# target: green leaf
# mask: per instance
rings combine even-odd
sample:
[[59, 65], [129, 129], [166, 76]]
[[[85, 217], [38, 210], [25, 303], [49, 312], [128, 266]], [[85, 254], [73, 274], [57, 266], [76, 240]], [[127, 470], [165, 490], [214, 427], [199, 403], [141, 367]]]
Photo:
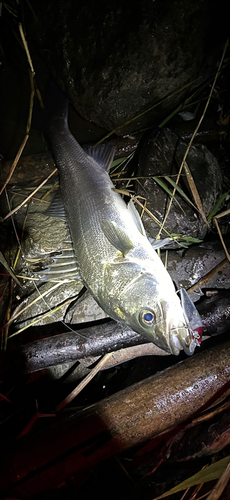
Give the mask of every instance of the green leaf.
[[186, 242], [198, 243], [202, 243], [200, 242], [204, 241], [197, 238], [188, 236], [183, 236], [182, 234], [178, 233], [171, 233], [171, 238], [176, 239], [178, 243], [178, 244], [183, 246], [184, 245], [177, 240], [181, 240], [182, 240]]
[[[127, 168], [128, 163], [131, 161], [134, 155], [134, 151], [131, 153], [126, 157], [119, 158], [113, 161], [110, 170], [110, 174], [113, 175], [119, 167], [122, 167], [121, 170], [122, 171]], [[130, 178], [129, 183], [130, 181], [133, 178]]]
[[34, 9], [33, 9], [29, 0], [26, 0], [27, 3], [33, 15], [36, 22], [39, 23], [38, 17], [36, 15]]
[[197, 238], [191, 237], [181, 236], [181, 239], [189, 242], [197, 243], [201, 243], [203, 240]]
[[183, 110], [183, 103], [181, 103], [177, 108], [173, 110], [171, 114], [168, 115], [158, 126], [158, 128], [163, 128], [171, 118], [173, 118], [182, 108]]
[[229, 193], [230, 192], [227, 192], [223, 194], [218, 201], [210, 214], [209, 215], [207, 219], [209, 223], [210, 222], [212, 218], [216, 215], [225, 199]]
[[165, 183], [158, 177], [154, 176], [153, 178], [162, 188], [163, 189], [167, 192], [172, 199], [173, 197], [173, 199], [178, 205], [183, 213], [184, 213], [184, 211], [178, 201], [173, 194], [169, 189]]
[[199, 472], [187, 479], [173, 488], [169, 490], [160, 496], [157, 497], [153, 500], [159, 500], [180, 491], [196, 485], [219, 479], [230, 461], [230, 455], [224, 458], [199, 471]]
[[128, 157], [121, 157], [123, 158], [119, 158], [115, 160], [113, 160], [111, 168], [113, 168], [118, 165], [119, 165], [124, 162], [127, 158]]
[[166, 176], [165, 177], [165, 178], [168, 182], [172, 184], [172, 185], [180, 194], [185, 200], [197, 210], [197, 208], [191, 201], [181, 188], [174, 182], [176, 181], [173, 181], [170, 177]]

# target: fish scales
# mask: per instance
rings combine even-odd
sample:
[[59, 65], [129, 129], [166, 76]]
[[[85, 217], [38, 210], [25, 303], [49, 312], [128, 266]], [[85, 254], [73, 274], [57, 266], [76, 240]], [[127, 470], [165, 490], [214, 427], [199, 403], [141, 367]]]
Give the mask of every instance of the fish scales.
[[120, 195], [116, 191], [107, 171], [114, 153], [109, 145], [89, 150], [89, 155], [79, 144], [70, 132], [67, 121], [67, 99], [60, 91], [60, 101], [56, 109], [50, 113], [50, 104], [48, 114], [46, 132], [59, 173], [61, 196], [81, 277], [85, 285], [98, 303], [111, 318], [127, 324], [135, 331], [144, 335], [158, 346], [173, 354], [178, 354], [182, 348], [191, 355], [199, 341], [194, 336], [171, 279], [161, 260], [147, 238], [139, 215], [132, 201], [127, 205]]

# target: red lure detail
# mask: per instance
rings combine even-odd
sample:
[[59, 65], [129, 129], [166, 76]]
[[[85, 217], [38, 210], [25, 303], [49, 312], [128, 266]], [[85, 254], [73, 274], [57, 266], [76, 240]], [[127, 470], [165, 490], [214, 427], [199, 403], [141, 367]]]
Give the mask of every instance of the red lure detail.
[[198, 339], [197, 339], [200, 344], [201, 344], [202, 340], [203, 332], [203, 328], [204, 327], [200, 326], [196, 328], [195, 329], [194, 331], [198, 333], [199, 337]]

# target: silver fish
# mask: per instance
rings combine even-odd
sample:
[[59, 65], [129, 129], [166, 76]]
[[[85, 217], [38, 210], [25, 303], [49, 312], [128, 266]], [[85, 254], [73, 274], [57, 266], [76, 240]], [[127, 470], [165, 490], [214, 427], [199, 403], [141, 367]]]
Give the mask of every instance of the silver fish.
[[61, 196], [72, 240], [81, 279], [96, 301], [107, 314], [116, 321], [126, 323], [136, 332], [142, 334], [162, 349], [176, 355], [182, 350], [191, 355], [199, 342], [191, 329], [172, 281], [161, 260], [148, 239], [140, 217], [132, 200], [127, 204], [115, 190], [108, 172], [114, 156], [114, 147], [103, 145], [85, 150], [80, 146], [69, 130], [67, 121], [68, 111], [68, 103], [64, 94], [60, 93], [58, 100], [59, 111], [54, 114], [50, 110], [54, 104], [48, 106], [48, 123], [46, 131], [59, 173]]

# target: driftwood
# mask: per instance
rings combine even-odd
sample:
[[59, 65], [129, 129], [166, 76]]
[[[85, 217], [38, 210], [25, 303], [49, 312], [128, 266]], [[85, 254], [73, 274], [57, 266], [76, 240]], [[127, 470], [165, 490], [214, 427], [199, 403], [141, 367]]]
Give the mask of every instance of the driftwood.
[[[166, 355], [169, 354], [151, 343], [146, 344], [146, 338], [136, 333], [127, 326], [118, 323], [114, 321], [110, 321], [99, 325], [82, 329], [75, 332], [68, 332], [39, 340], [26, 344], [20, 348], [20, 364], [26, 373], [30, 373], [54, 365], [93, 356], [100, 356], [110, 352], [133, 346], [139, 345], [139, 352], [134, 353], [133, 357], [149, 354], [152, 355]], [[74, 324], [70, 326], [74, 329]], [[141, 344], [145, 344], [143, 348]], [[123, 362], [121, 358], [119, 362]]]
[[79, 477], [96, 464], [122, 451], [145, 442], [154, 436], [164, 432], [192, 417], [199, 411], [203, 410], [221, 396], [230, 386], [230, 341], [224, 345], [211, 349], [187, 359], [168, 369], [115, 394], [67, 418], [62, 414], [52, 427], [50, 419], [47, 428], [28, 435], [16, 441], [13, 445], [2, 452], [1, 475], [0, 486], [4, 492], [5, 496], [14, 496], [23, 499], [31, 499], [43, 492], [51, 490], [74, 475]]
[[[102, 324], [85, 328], [75, 332], [68, 332], [39, 340], [21, 346], [18, 361], [22, 367], [24, 372], [29, 373], [51, 366], [67, 362], [74, 361], [87, 357], [100, 356], [112, 351], [123, 350], [121, 354], [117, 356], [117, 364], [132, 358], [145, 355], [166, 355], [169, 354], [151, 343], [146, 343], [146, 339], [142, 336], [136, 333], [127, 326], [111, 321]], [[205, 334], [210, 335], [222, 333], [228, 329], [230, 324], [230, 310], [229, 306], [230, 290], [220, 290], [204, 298], [202, 302], [197, 304], [197, 308], [202, 318]], [[123, 348], [130, 348], [132, 346], [136, 346], [135, 350], [131, 350], [124, 352]], [[75, 329], [73, 324], [71, 328]]]

